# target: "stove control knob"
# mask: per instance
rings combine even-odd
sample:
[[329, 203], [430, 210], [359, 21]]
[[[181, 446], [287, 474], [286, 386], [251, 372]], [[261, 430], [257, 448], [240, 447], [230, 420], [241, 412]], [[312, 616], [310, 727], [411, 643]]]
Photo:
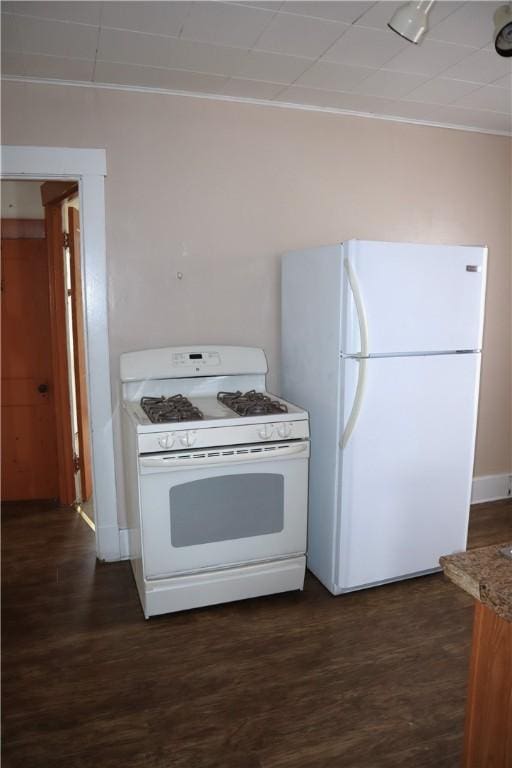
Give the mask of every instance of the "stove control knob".
[[163, 435], [158, 438], [158, 443], [161, 448], [165, 450], [172, 448], [174, 441], [174, 434], [170, 433], [166, 433], [168, 434]]
[[292, 424], [285, 422], [278, 424], [277, 430], [279, 437], [283, 439], [287, 439], [292, 433]]
[[189, 448], [193, 446], [196, 440], [196, 431], [191, 430], [189, 431], [185, 431], [180, 437], [180, 442], [182, 446]]
[[260, 439], [265, 440], [271, 440], [274, 430], [274, 424], [265, 424], [258, 432]]

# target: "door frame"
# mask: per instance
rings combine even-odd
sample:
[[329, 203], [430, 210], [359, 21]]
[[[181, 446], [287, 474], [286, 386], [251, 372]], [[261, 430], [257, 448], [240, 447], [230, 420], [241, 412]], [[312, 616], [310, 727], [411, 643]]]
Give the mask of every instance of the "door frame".
[[58, 480], [59, 490], [59, 500], [62, 504], [71, 505], [76, 501], [72, 415], [70, 397], [70, 366], [67, 333], [67, 312], [66, 279], [62, 230], [63, 232], [61, 203], [53, 204], [48, 203], [44, 206], [45, 210], [46, 237], [49, 279], [49, 292], [53, 371], [53, 382], [56, 430], [56, 438], [59, 474]]
[[[86, 501], [92, 497], [92, 469], [90, 445], [90, 436], [87, 393], [85, 336], [84, 321], [84, 311], [82, 303], [82, 284], [80, 226], [80, 218], [79, 209], [72, 205], [68, 205], [66, 213], [66, 223], [69, 240], [68, 244], [70, 275], [72, 327], [73, 351], [72, 359], [75, 385], [74, 389], [76, 417], [78, 430], [78, 459], [80, 475], [80, 482], [81, 500]], [[74, 445], [73, 451], [77, 450]]]
[[93, 498], [96, 528], [96, 550], [99, 559], [112, 561], [121, 559], [115, 474], [113, 423], [108, 335], [108, 307], [105, 235], [105, 212], [104, 179], [106, 175], [106, 150], [100, 149], [37, 147], [2, 145], [0, 178], [24, 180], [78, 180], [81, 218], [82, 282], [86, 344], [87, 383], [90, 425], [93, 480]]

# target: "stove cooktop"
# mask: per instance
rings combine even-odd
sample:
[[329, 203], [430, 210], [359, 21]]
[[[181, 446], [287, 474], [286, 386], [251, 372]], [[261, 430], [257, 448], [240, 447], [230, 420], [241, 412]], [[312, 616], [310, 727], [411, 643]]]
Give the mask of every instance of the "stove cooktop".
[[238, 390], [235, 392], [218, 392], [217, 399], [240, 416], [244, 417], [249, 416], [287, 413], [288, 409], [285, 404], [277, 400], [272, 399], [266, 394], [252, 390], [244, 393]]
[[[180, 393], [169, 397], [152, 397], [148, 396], [141, 398], [140, 403], [142, 409], [152, 424], [165, 423], [199, 421], [205, 418], [203, 412], [186, 397]], [[240, 417], [246, 417], [288, 413], [287, 405], [261, 392], [253, 390], [243, 393], [238, 390], [234, 392], [218, 392], [217, 400]]]
[[152, 423], [165, 423], [202, 420], [204, 416], [200, 409], [193, 405], [189, 399], [180, 394], [169, 397], [143, 397], [140, 402], [141, 407]]
[[237, 390], [227, 392], [218, 390], [210, 394], [199, 393], [175, 394], [166, 393], [159, 396], [152, 393], [136, 400], [125, 401], [125, 406], [140, 429], [153, 430], [159, 427], [165, 429], [165, 425], [175, 424], [175, 428], [186, 429], [190, 426], [195, 429], [201, 427], [219, 426], [252, 423], [259, 423], [307, 418], [307, 414], [300, 408], [264, 391], [251, 390], [244, 392]]

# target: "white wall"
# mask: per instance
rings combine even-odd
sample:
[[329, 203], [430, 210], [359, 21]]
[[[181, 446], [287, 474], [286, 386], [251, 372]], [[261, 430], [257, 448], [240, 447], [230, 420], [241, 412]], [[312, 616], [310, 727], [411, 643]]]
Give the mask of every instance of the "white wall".
[[[279, 256], [285, 250], [333, 242], [351, 237], [438, 243], [488, 244], [490, 252], [476, 474], [485, 475], [511, 470], [511, 258], [511, 141], [505, 137], [314, 112], [166, 95], [9, 82], [3, 87], [3, 141], [8, 144], [106, 147], [108, 171], [106, 186], [110, 346], [115, 426], [119, 431], [119, 354], [124, 351], [157, 346], [193, 343], [229, 343], [263, 346], [270, 362], [270, 387], [279, 391]], [[121, 477], [120, 451], [117, 471]]]
[[15, 219], [44, 219], [44, 209], [41, 202], [40, 182], [1, 180], [1, 217]]

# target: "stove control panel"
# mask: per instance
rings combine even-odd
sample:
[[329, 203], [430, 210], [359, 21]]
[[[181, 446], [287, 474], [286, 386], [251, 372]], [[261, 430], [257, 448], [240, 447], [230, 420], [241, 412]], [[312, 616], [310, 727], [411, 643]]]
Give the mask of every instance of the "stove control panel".
[[[121, 379], [124, 384], [131, 382], [142, 382], [152, 379], [170, 379], [209, 376], [242, 376], [249, 375], [263, 377], [268, 371], [267, 360], [261, 348], [230, 346], [192, 345], [185, 347], [166, 347], [125, 353], [121, 355], [120, 364]], [[261, 379], [252, 383], [252, 388], [256, 384], [263, 387], [265, 381]]]
[[292, 436], [293, 428], [292, 423], [288, 422], [284, 422], [277, 425], [277, 433], [280, 439], [287, 439]]
[[[259, 438], [262, 440], [282, 440], [295, 437], [294, 433], [293, 424], [292, 422], [283, 422], [281, 423], [268, 423], [259, 428], [257, 433]], [[303, 435], [297, 435], [300, 437]]]
[[258, 437], [262, 440], [270, 440], [273, 438], [275, 430], [275, 424], [267, 423], [258, 429], [257, 433]]
[[174, 428], [172, 432], [159, 432], [140, 434], [138, 438], [139, 453], [153, 453], [165, 451], [182, 451], [189, 448], [196, 448], [250, 444], [272, 441], [289, 440], [307, 440], [309, 436], [309, 426], [307, 418], [298, 420], [223, 427], [187, 429]]
[[161, 449], [166, 450], [170, 450], [174, 445], [175, 441], [175, 437], [176, 437], [174, 433], [168, 433], [157, 436], [157, 442]]
[[179, 441], [182, 447], [188, 448], [193, 447], [196, 442], [197, 436], [197, 432], [194, 430], [188, 430], [181, 432], [179, 437]]
[[173, 365], [180, 367], [183, 366], [192, 366], [199, 370], [199, 368], [207, 366], [219, 366], [221, 362], [220, 356], [218, 352], [210, 351], [201, 352], [195, 351], [193, 352], [178, 352], [172, 354], [172, 359]]
[[156, 443], [160, 449], [167, 450], [193, 447], [197, 438], [197, 432], [194, 430], [188, 430], [184, 431], [181, 431], [177, 434], [173, 432], [171, 433], [166, 433], [155, 435]]

